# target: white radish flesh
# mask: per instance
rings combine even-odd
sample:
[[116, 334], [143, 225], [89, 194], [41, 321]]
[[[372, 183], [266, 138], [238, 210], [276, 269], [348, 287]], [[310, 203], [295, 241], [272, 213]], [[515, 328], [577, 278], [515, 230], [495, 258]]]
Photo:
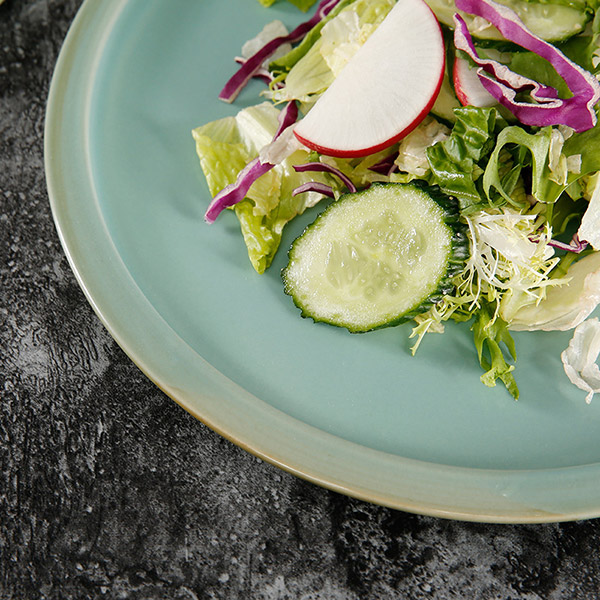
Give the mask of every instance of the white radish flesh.
[[497, 105], [497, 101], [484, 87], [477, 74], [477, 69], [471, 67], [468, 61], [462, 58], [456, 58], [454, 63], [453, 74], [453, 80], [456, 96], [463, 106], [488, 107]]
[[334, 81], [295, 128], [296, 137], [308, 147], [327, 155], [345, 157], [364, 156], [388, 147], [409, 133], [425, 117], [436, 100], [442, 81], [445, 62], [443, 37], [438, 22], [431, 10], [423, 0], [399, 0], [381, 24], [343, 69]]

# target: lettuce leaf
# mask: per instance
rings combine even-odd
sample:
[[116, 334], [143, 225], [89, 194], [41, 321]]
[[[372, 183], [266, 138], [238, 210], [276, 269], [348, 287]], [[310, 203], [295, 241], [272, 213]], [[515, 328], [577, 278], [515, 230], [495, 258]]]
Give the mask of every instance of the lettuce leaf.
[[489, 387], [494, 387], [498, 378], [502, 381], [511, 395], [517, 400], [519, 396], [519, 391], [513, 373], [514, 365], [508, 363], [503, 349], [507, 350], [511, 358], [516, 361], [516, 353], [515, 344], [506, 324], [499, 316], [495, 315], [491, 305], [483, 304], [476, 314], [472, 330], [474, 334], [474, 340], [480, 363], [485, 372], [481, 377], [482, 383]]
[[449, 137], [428, 148], [427, 155], [432, 174], [430, 178], [431, 183], [438, 184], [443, 191], [458, 198], [462, 213], [473, 212], [485, 202], [475, 183], [483, 171], [477, 163], [492, 150], [494, 139], [494, 133], [496, 125], [496, 110], [492, 108], [479, 108], [468, 106], [454, 110], [457, 120]]
[[[297, 187], [309, 181], [318, 181], [332, 185], [338, 184], [326, 173], [297, 173], [292, 165], [308, 162], [309, 151], [298, 150], [253, 183], [244, 200], [235, 207], [250, 260], [256, 271], [261, 274], [268, 268], [280, 244], [283, 227], [293, 218], [322, 199], [322, 195], [311, 192], [294, 196], [292, 192]], [[212, 197], [223, 188], [236, 180], [238, 173], [252, 160], [258, 156], [261, 149], [270, 143], [278, 127], [279, 110], [268, 102], [241, 110], [235, 117], [228, 117], [206, 124], [193, 131], [197, 152]]]
[[[581, 222], [582, 217], [588, 207], [588, 201], [582, 197], [578, 197], [576, 201], [567, 194], [563, 194], [551, 208], [551, 210], [546, 210], [546, 217], [551, 226], [554, 238], [563, 235], [571, 225], [573, 223]], [[580, 237], [580, 240], [585, 240], [585, 237]]]
[[566, 273], [566, 279], [568, 285], [556, 286], [549, 288], [546, 296], [538, 304], [524, 303], [511, 320], [510, 326], [511, 330], [541, 330], [548, 331], [573, 329], [590, 316], [600, 302], [600, 253], [594, 252], [571, 264]]
[[574, 135], [565, 141], [563, 152], [567, 155], [581, 155], [582, 159], [580, 173], [571, 175], [569, 179], [569, 183], [585, 175], [600, 171], [600, 123], [597, 123], [595, 127], [587, 131]]
[[[511, 195], [524, 166], [531, 166], [531, 194], [535, 200], [545, 202], [548, 190], [552, 183], [549, 178], [549, 152], [551, 139], [552, 127], [546, 127], [534, 134], [530, 134], [518, 126], [511, 126], [503, 129], [497, 137], [495, 148], [491, 155], [483, 176], [483, 190], [492, 204], [496, 204], [492, 190], [496, 190], [508, 203], [519, 208], [527, 207], [527, 201], [518, 199]], [[499, 161], [503, 148], [509, 144], [517, 146], [517, 152], [513, 153], [514, 165], [510, 172], [508, 177], [501, 178]]]
[[597, 123], [594, 127], [584, 132], [574, 134], [563, 142], [562, 152], [567, 161], [575, 157], [579, 158], [577, 171], [568, 172], [565, 181], [560, 184], [552, 180], [541, 186], [544, 190], [542, 202], [553, 204], [565, 191], [577, 190], [577, 183], [583, 178], [600, 171], [600, 123]]
[[543, 57], [533, 52], [527, 51], [523, 52], [515, 52], [511, 54], [511, 59], [507, 66], [514, 72], [549, 86], [553, 87], [558, 90], [560, 98], [566, 98], [572, 96], [572, 94], [563, 78], [558, 74], [553, 66]]
[[[577, 170], [568, 172], [564, 182], [549, 181], [545, 183], [541, 180], [538, 190], [542, 192], [540, 200], [551, 205], [558, 200], [563, 192], [568, 192], [575, 200], [582, 191], [578, 188], [578, 182], [584, 178], [594, 174], [600, 170], [600, 123], [596, 123], [594, 127], [584, 132], [573, 134], [565, 140], [562, 149], [562, 154], [568, 162], [573, 158], [578, 158]], [[541, 177], [546, 177], [546, 171]]]

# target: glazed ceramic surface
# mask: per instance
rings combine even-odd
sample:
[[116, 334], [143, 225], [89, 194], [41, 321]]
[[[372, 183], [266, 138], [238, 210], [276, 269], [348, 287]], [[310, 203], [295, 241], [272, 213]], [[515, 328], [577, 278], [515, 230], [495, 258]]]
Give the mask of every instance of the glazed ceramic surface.
[[404, 510], [462, 519], [504, 522], [558, 521], [600, 515], [600, 403], [585, 404], [585, 394], [568, 383], [559, 358], [570, 338], [570, 333], [520, 333], [515, 336], [519, 358], [516, 373], [522, 399], [515, 403], [503, 388], [484, 388], [468, 325], [448, 327], [444, 335], [428, 335], [414, 358], [410, 353], [410, 325], [358, 335], [303, 319], [283, 291], [279, 272], [286, 262], [288, 245], [317, 214], [318, 206], [289, 226], [273, 265], [262, 277], [252, 271], [234, 214], [227, 212], [209, 227], [202, 218], [210, 198], [194, 149], [191, 129], [260, 101], [261, 84], [252, 83], [231, 106], [217, 100], [218, 91], [233, 71], [242, 43], [276, 17], [292, 27], [306, 17], [284, 2], [266, 10], [253, 0], [206, 1], [190, 0], [86, 0], [69, 33], [52, 82], [46, 125], [46, 168], [53, 213], [67, 255], [86, 296], [112, 335], [142, 370], [171, 397], [218, 432], [257, 455], [311, 481], [354, 496]]

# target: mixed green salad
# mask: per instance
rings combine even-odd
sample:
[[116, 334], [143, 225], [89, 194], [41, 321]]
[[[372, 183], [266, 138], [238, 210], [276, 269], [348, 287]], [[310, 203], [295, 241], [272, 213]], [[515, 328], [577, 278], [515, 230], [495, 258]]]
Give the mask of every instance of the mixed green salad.
[[[193, 130], [197, 151], [213, 199], [205, 215], [210, 224], [228, 207], [236, 213], [252, 266], [259, 274], [268, 269], [280, 245], [284, 225], [320, 201], [326, 207], [289, 250], [289, 263], [283, 272], [284, 288], [304, 315], [357, 333], [411, 321], [414, 354], [427, 333], [442, 333], [446, 320], [464, 322], [472, 329], [484, 385], [493, 386], [500, 380], [516, 400], [519, 394], [514, 374], [516, 351], [511, 330], [574, 330], [572, 341], [562, 355], [566, 375], [591, 398], [600, 388], [600, 321], [590, 316], [600, 301], [600, 129], [595, 110], [600, 97], [600, 14], [596, 0], [320, 0], [312, 17], [290, 32], [280, 21], [270, 22], [241, 48], [237, 69], [218, 97], [231, 103], [251, 78], [261, 78], [266, 85], [256, 105]], [[298, 9], [308, 10], [315, 0], [293, 0]], [[258, 0], [267, 7], [273, 0]]]

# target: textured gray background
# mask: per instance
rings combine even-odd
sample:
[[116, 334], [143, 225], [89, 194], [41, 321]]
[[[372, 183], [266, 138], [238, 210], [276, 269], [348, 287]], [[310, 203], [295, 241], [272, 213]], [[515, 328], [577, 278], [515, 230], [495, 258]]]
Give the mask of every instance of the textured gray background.
[[537, 526], [495, 526], [459, 523], [401, 513], [340, 496], [289, 476], [236, 448], [200, 424], [155, 388], [117, 347], [88, 306], [71, 273], [55, 233], [47, 198], [43, 167], [43, 129], [45, 102], [51, 73], [64, 35], [81, 1], [77, 0], [7, 0], [0, 8], [0, 600], [113, 598], [178, 600], [218, 598], [237, 599], [518, 599], [600, 599], [600, 521]]

